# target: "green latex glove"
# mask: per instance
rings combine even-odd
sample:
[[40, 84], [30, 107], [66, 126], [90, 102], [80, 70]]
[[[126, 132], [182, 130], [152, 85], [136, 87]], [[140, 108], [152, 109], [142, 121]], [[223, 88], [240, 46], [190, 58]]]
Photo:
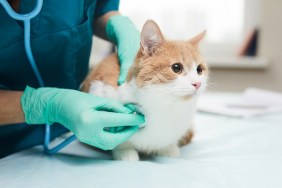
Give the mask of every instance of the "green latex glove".
[[[28, 124], [41, 124], [46, 123], [51, 124], [55, 122], [60, 123], [73, 132], [80, 141], [99, 148], [106, 150], [112, 149], [121, 143], [129, 139], [138, 129], [138, 125], [143, 124], [144, 122], [144, 117], [140, 115], [133, 115], [131, 110], [125, 107], [119, 102], [99, 97], [78, 91], [66, 89], [48, 88], [43, 88], [35, 89], [27, 87], [24, 92], [21, 101], [22, 107], [25, 115], [25, 119]], [[115, 127], [126, 127], [121, 131], [115, 132], [107, 131], [108, 128]]]
[[113, 43], [117, 45], [118, 58], [119, 58], [120, 63], [121, 67], [118, 82], [119, 85], [125, 82], [127, 75], [129, 69], [133, 63], [135, 57], [138, 50], [140, 46], [140, 33], [128, 17], [118, 15], [116, 16], [112, 16], [109, 20], [106, 26], [106, 31], [108, 39], [112, 41]]
[[[136, 105], [132, 104], [126, 104], [125, 107], [129, 108], [132, 112], [133, 114], [137, 114], [142, 115], [142, 113], [138, 110]], [[111, 132], [117, 132], [122, 131], [127, 127], [111, 127], [107, 130]], [[139, 125], [139, 128], [144, 128], [145, 126], [145, 124], [141, 124], [143, 125]]]

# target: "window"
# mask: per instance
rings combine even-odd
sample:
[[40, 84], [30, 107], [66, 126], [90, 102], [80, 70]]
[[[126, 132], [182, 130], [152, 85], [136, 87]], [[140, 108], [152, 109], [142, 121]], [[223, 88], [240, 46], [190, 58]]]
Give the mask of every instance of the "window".
[[129, 16], [140, 30], [147, 19], [152, 19], [156, 21], [165, 35], [169, 39], [178, 39], [183, 40], [188, 39], [201, 32], [202, 30], [207, 29], [208, 34], [202, 45], [202, 51], [205, 56], [234, 56], [237, 52], [244, 38], [251, 28], [253, 28], [257, 26], [259, 22], [259, 5], [260, 0], [189, 0], [144, 0], [140, 1], [126, 0], [121, 0], [120, 5], [120, 11], [125, 15]]

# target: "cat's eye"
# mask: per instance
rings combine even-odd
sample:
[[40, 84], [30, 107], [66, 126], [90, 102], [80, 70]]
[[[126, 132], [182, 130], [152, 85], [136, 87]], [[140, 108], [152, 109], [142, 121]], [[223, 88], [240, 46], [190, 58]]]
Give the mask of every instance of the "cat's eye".
[[198, 65], [197, 67], [197, 71], [198, 75], [201, 75], [203, 71], [202, 65]]
[[172, 69], [174, 73], [176, 73], [180, 74], [181, 73], [183, 69], [183, 65], [180, 63], [176, 63], [172, 65], [171, 68]]

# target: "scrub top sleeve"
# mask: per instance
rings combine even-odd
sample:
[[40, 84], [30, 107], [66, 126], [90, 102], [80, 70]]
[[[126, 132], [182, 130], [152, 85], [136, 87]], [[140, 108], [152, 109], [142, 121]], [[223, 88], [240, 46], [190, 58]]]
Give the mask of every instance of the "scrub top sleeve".
[[119, 0], [98, 0], [97, 3], [96, 7], [95, 16], [96, 18], [99, 17], [104, 14], [110, 11], [114, 11], [118, 10], [119, 6]]
[[0, 83], [0, 90], [8, 90], [8, 88]]

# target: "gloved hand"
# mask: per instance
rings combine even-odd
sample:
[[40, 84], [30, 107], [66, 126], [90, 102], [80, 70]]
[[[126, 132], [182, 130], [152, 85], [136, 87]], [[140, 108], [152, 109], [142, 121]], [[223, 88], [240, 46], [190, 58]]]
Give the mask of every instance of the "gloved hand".
[[[77, 91], [68, 89], [44, 88], [34, 89], [27, 86], [21, 98], [21, 103], [25, 116], [25, 121], [29, 124], [41, 124], [46, 123], [50, 124], [57, 122], [63, 125], [74, 133], [80, 141], [99, 148], [106, 150], [112, 149], [116, 146], [130, 138], [138, 129], [138, 125], [143, 124], [144, 122], [144, 117], [140, 115], [133, 115], [131, 110], [125, 107], [119, 102], [103, 98]], [[126, 128], [121, 131], [116, 132], [106, 131], [110, 128], [116, 126], [126, 126]]]
[[129, 68], [130, 68], [133, 62], [137, 52], [140, 46], [140, 33], [128, 17], [117, 15], [116, 16], [112, 16], [109, 20], [106, 26], [106, 31], [108, 39], [112, 42], [117, 45], [118, 58], [119, 58], [121, 68], [119, 77], [118, 82], [119, 85], [125, 82]]

